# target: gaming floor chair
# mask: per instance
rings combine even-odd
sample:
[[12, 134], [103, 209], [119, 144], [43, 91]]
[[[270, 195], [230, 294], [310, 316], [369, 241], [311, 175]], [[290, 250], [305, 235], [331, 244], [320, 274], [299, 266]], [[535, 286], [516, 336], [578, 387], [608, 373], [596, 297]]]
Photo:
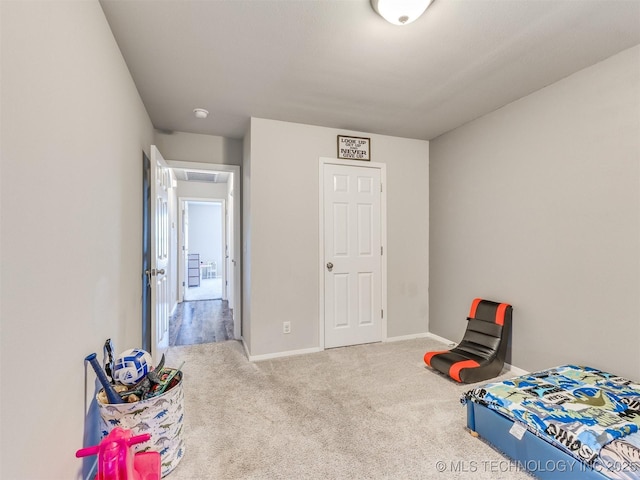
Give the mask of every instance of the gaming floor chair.
[[504, 364], [512, 321], [512, 306], [505, 303], [499, 303], [478, 298], [472, 302], [466, 330], [462, 340], [453, 350], [443, 351], [427, 352], [424, 357], [425, 363], [432, 368], [445, 374], [458, 382], [465, 383], [472, 383], [486, 380], [499, 375]]

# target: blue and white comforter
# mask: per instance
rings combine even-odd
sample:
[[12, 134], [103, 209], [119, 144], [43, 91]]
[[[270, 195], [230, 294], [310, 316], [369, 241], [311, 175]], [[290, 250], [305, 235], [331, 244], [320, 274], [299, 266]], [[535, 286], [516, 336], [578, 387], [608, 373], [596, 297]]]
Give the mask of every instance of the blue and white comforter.
[[566, 365], [475, 388], [464, 395], [462, 402], [471, 401], [479, 403], [525, 425], [529, 430], [589, 465], [598, 470], [609, 470], [620, 475], [607, 475], [613, 478], [640, 478], [640, 384], [590, 367]]

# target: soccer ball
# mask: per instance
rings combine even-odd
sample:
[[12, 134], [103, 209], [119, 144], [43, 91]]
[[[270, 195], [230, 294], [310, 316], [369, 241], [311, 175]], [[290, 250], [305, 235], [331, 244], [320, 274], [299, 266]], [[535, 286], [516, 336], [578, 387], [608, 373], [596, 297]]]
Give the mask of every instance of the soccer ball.
[[140, 349], [129, 349], [120, 354], [115, 361], [114, 370], [114, 380], [126, 385], [134, 385], [144, 378], [152, 368], [152, 357], [147, 351]]

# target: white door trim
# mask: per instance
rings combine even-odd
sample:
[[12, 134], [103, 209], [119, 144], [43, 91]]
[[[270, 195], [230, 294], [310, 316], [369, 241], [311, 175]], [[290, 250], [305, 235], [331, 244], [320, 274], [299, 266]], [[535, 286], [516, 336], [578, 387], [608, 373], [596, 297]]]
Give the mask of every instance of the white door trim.
[[[234, 228], [235, 232], [232, 232], [233, 238], [233, 257], [236, 262], [235, 267], [235, 272], [233, 276], [233, 301], [234, 305], [229, 306], [233, 308], [234, 326], [234, 338], [241, 339], [242, 311], [241, 293], [242, 285], [241, 281], [242, 267], [241, 228], [242, 223], [240, 218], [241, 210], [241, 192], [240, 188], [241, 177], [240, 175], [241, 171], [240, 166], [233, 165], [166, 160], [169, 168], [181, 168], [190, 170], [207, 172], [212, 171], [233, 173], [233, 190], [234, 194], [233, 211]], [[230, 277], [229, 272], [227, 272], [227, 277]]]
[[324, 304], [325, 300], [324, 281], [325, 272], [324, 257], [324, 250], [325, 246], [324, 237], [324, 166], [328, 164], [367, 168], [379, 168], [382, 187], [381, 198], [381, 242], [383, 249], [383, 253], [381, 261], [381, 303], [384, 314], [381, 321], [382, 337], [384, 342], [387, 338], [387, 218], [386, 193], [387, 189], [386, 178], [386, 164], [382, 163], [335, 159], [336, 158], [319, 157], [319, 249], [318, 264], [319, 286], [319, 350], [325, 350], [325, 311]]

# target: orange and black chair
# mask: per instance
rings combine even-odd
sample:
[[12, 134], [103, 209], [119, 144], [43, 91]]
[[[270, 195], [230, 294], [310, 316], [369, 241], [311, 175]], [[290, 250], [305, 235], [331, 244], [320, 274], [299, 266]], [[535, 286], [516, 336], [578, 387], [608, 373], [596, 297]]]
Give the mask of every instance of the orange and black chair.
[[466, 330], [462, 340], [455, 348], [445, 351], [427, 352], [424, 357], [425, 363], [432, 368], [447, 375], [458, 382], [465, 383], [473, 383], [483, 381], [499, 375], [504, 365], [512, 322], [512, 305], [476, 298], [472, 303]]

